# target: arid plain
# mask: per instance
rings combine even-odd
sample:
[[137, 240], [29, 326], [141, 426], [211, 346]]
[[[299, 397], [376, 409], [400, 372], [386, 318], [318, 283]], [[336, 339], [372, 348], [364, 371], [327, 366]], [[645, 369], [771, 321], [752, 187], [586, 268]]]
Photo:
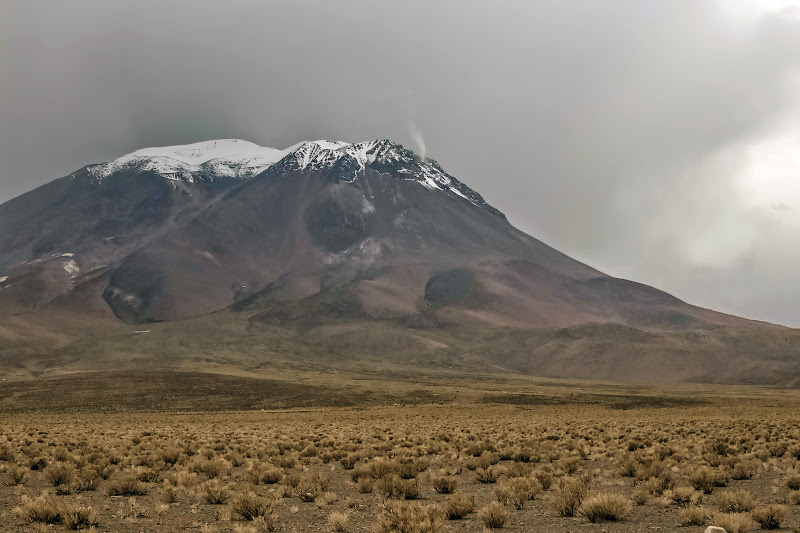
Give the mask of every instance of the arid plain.
[[332, 373], [314, 369], [276, 371], [271, 378], [194, 371], [66, 373], [44, 379], [5, 381], [0, 439], [0, 521], [7, 531], [50, 531], [93, 528], [99, 531], [339, 531], [414, 532], [507, 530], [512, 531], [703, 531], [706, 525], [721, 525], [731, 532], [770, 528], [794, 532], [800, 525], [800, 432], [797, 421], [800, 393], [784, 389], [684, 384], [676, 386], [638, 385], [429, 369], [411, 374], [399, 366], [381, 371]]

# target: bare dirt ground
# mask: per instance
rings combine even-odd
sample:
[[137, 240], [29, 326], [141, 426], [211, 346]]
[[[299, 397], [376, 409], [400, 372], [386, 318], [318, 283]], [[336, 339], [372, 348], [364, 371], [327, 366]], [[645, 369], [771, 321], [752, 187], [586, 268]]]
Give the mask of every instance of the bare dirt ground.
[[[703, 531], [706, 525], [725, 525], [729, 531], [752, 531], [771, 527], [790, 532], [800, 529], [800, 394], [783, 390], [691, 386], [666, 388], [575, 382], [538, 381], [476, 382], [422, 383], [347, 389], [351, 385], [327, 388], [323, 381], [305, 389], [278, 381], [249, 381], [191, 373], [178, 377], [157, 374], [119, 377], [116, 395], [102, 385], [114, 381], [107, 376], [85, 376], [86, 387], [77, 386], [78, 375], [43, 384], [39, 381], [11, 382], [0, 398], [0, 522], [2, 531], [59, 531], [78, 528], [125, 532], [185, 531], [222, 532], [232, 531], [477, 532], [497, 525], [508, 531], [559, 532]], [[136, 389], [142, 392], [138, 401], [122, 402]]]

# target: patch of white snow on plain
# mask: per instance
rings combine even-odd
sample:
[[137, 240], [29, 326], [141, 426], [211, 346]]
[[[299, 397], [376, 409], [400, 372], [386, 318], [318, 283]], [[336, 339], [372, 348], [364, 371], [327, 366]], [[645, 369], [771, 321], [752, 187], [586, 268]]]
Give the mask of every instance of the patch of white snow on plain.
[[4, 283], [8, 278], [8, 276], [4, 276], [0, 277], [0, 283]]

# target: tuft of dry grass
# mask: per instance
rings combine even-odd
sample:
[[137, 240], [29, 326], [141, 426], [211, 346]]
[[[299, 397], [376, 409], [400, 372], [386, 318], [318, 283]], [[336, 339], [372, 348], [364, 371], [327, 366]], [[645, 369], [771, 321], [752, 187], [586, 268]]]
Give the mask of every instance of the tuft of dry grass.
[[16, 486], [24, 484], [28, 476], [29, 469], [19, 466], [15, 465], [10, 468], [7, 473], [8, 480], [7, 484], [11, 486]]
[[500, 477], [503, 473], [503, 469], [499, 467], [490, 466], [483, 468], [478, 468], [475, 470], [476, 478], [477, 482], [485, 484], [489, 484], [496, 483]]
[[706, 494], [711, 494], [718, 483], [719, 474], [710, 468], [705, 466], [701, 466], [689, 474], [688, 478], [694, 489], [699, 490]]
[[372, 492], [374, 487], [374, 480], [365, 477], [358, 479], [357, 486], [359, 493], [363, 494], [367, 494]]
[[379, 479], [376, 483], [375, 487], [381, 495], [387, 498], [402, 498], [408, 500], [414, 500], [421, 498], [420, 484], [419, 480], [415, 478], [411, 479], [403, 479], [396, 475], [392, 475]]
[[56, 463], [47, 467], [44, 471], [46, 480], [55, 487], [68, 485], [74, 482], [78, 476], [74, 466], [63, 463]]
[[787, 509], [784, 506], [775, 504], [757, 506], [752, 512], [752, 517], [761, 528], [770, 530], [780, 528], [781, 524], [785, 521], [788, 515]]
[[755, 523], [749, 513], [722, 513], [714, 515], [712, 523], [716, 526], [724, 528], [727, 533], [743, 533], [754, 529]]
[[449, 520], [458, 520], [463, 518], [473, 511], [475, 506], [475, 499], [473, 495], [465, 493], [457, 493], [443, 503], [443, 510], [445, 517]]
[[707, 524], [710, 517], [708, 510], [698, 505], [689, 505], [679, 511], [679, 521], [680, 525], [685, 527], [690, 526], [703, 526]]
[[100, 521], [98, 512], [94, 508], [78, 506], [79, 507], [65, 507], [62, 511], [63, 522], [68, 529], [73, 530], [88, 529], [93, 528], [98, 525]]
[[679, 486], [672, 491], [670, 495], [673, 502], [683, 507], [699, 505], [703, 498], [703, 493], [700, 491], [688, 486]]
[[724, 491], [719, 495], [718, 502], [718, 506], [723, 513], [744, 513], [752, 511], [756, 507], [757, 503], [755, 499], [749, 491], [745, 490]]
[[485, 527], [491, 529], [498, 529], [504, 526], [508, 518], [508, 512], [502, 504], [498, 502], [492, 502], [487, 505], [478, 511], [478, 518]]
[[16, 463], [16, 454], [13, 449], [7, 446], [0, 446], [0, 462]]
[[135, 474], [127, 474], [120, 478], [111, 482], [107, 487], [108, 494], [111, 496], [128, 496], [147, 495], [147, 487], [139, 480]]
[[280, 482], [284, 479], [285, 475], [284, 470], [273, 465], [254, 464], [249, 467], [247, 474], [249, 480], [255, 485], [262, 484], [276, 484]]
[[532, 477], [531, 478], [521, 477], [507, 480], [498, 486], [495, 490], [495, 497], [500, 503], [513, 505], [516, 509], [522, 510], [526, 501], [535, 499], [542, 491], [542, 487], [536, 478]]
[[734, 465], [730, 476], [735, 480], [748, 480], [754, 477], [758, 470], [758, 464], [752, 460], [747, 460], [738, 462]]
[[229, 467], [228, 463], [221, 459], [216, 459], [210, 460], [195, 465], [195, 472], [205, 474], [210, 479], [216, 478], [228, 472], [229, 471]]
[[176, 487], [171, 486], [165, 483], [163, 488], [161, 492], [161, 501], [165, 504], [171, 504], [177, 502], [180, 494], [180, 490]]
[[20, 505], [14, 509], [15, 514], [28, 523], [33, 523], [56, 524], [61, 522], [63, 518], [60, 506], [53, 496], [44, 491], [41, 495], [33, 499], [26, 495], [22, 495], [22, 500]]
[[375, 533], [442, 533], [446, 530], [439, 510], [434, 506], [428, 506], [413, 502], [402, 502], [388, 499], [384, 504], [380, 515], [374, 529]]
[[431, 479], [431, 483], [434, 489], [437, 493], [444, 494], [452, 494], [455, 489], [457, 484], [455, 476], [438, 476]]
[[329, 515], [328, 520], [328, 525], [336, 532], [345, 532], [347, 528], [349, 517], [348, 513], [335, 511]]
[[629, 499], [620, 494], [614, 493], [602, 493], [585, 500], [580, 507], [580, 513], [593, 523], [607, 521], [618, 521], [623, 519], [632, 511], [632, 505]]
[[205, 502], [212, 504], [224, 504], [230, 497], [230, 490], [216, 479], [212, 479], [204, 484], [200, 488], [200, 495]]
[[552, 499], [552, 503], [559, 515], [566, 517], [570, 517], [575, 516], [588, 490], [588, 483], [586, 478], [580, 476], [576, 477], [564, 477], [559, 480], [557, 487], [556, 493]]
[[273, 500], [258, 495], [251, 491], [247, 491], [233, 498], [230, 504], [230, 509], [232, 513], [242, 519], [251, 521], [260, 518], [271, 517], [275, 512]]

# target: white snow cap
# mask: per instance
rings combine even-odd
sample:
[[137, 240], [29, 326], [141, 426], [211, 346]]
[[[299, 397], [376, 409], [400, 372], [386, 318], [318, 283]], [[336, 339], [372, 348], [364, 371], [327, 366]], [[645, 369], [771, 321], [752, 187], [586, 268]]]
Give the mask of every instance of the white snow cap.
[[122, 157], [142, 157], [146, 158], [165, 157], [192, 165], [198, 165], [214, 159], [245, 159], [249, 158], [280, 155], [281, 151], [271, 148], [265, 148], [250, 142], [238, 139], [219, 139], [184, 145], [144, 148]]
[[221, 176], [237, 178], [249, 178], [261, 172], [282, 158], [288, 152], [266, 147], [262, 147], [247, 141], [236, 139], [223, 139], [206, 141], [185, 145], [145, 148], [120, 157], [110, 162], [89, 167], [89, 171], [98, 178], [102, 179], [119, 170], [133, 168], [143, 171], [151, 171], [161, 174], [170, 179], [194, 182], [193, 174], [204, 171]]
[[[360, 171], [374, 163], [400, 163], [397, 173], [404, 179], [416, 181], [427, 188], [451, 192], [476, 205], [482, 204], [482, 199], [462, 184], [458, 183], [431, 160], [420, 160], [402, 147], [387, 140], [370, 141], [352, 144], [336, 141], [318, 140], [302, 143], [291, 147], [289, 154], [293, 157], [296, 168], [304, 170], [319, 170], [333, 165], [346, 156], [353, 157], [359, 168], [352, 168], [353, 174], [349, 181], [354, 180]], [[473, 197], [468, 196], [465, 191], [469, 192]]]
[[396, 166], [400, 179], [416, 181], [428, 188], [451, 192], [477, 205], [483, 203], [482, 199], [475, 193], [449, 176], [433, 161], [419, 158], [400, 146], [387, 140], [379, 140], [356, 143], [325, 140], [307, 141], [299, 143], [282, 150], [261, 146], [240, 139], [220, 139], [184, 145], [144, 148], [118, 158], [110, 162], [88, 167], [89, 172], [96, 180], [101, 181], [113, 173], [122, 170], [152, 171], [167, 179], [193, 183], [198, 179], [208, 180], [217, 177], [239, 178], [244, 179], [257, 175], [283, 159], [291, 168], [310, 171], [328, 168], [347, 157], [352, 175], [347, 181], [355, 180], [358, 174], [368, 166], [375, 164]]

